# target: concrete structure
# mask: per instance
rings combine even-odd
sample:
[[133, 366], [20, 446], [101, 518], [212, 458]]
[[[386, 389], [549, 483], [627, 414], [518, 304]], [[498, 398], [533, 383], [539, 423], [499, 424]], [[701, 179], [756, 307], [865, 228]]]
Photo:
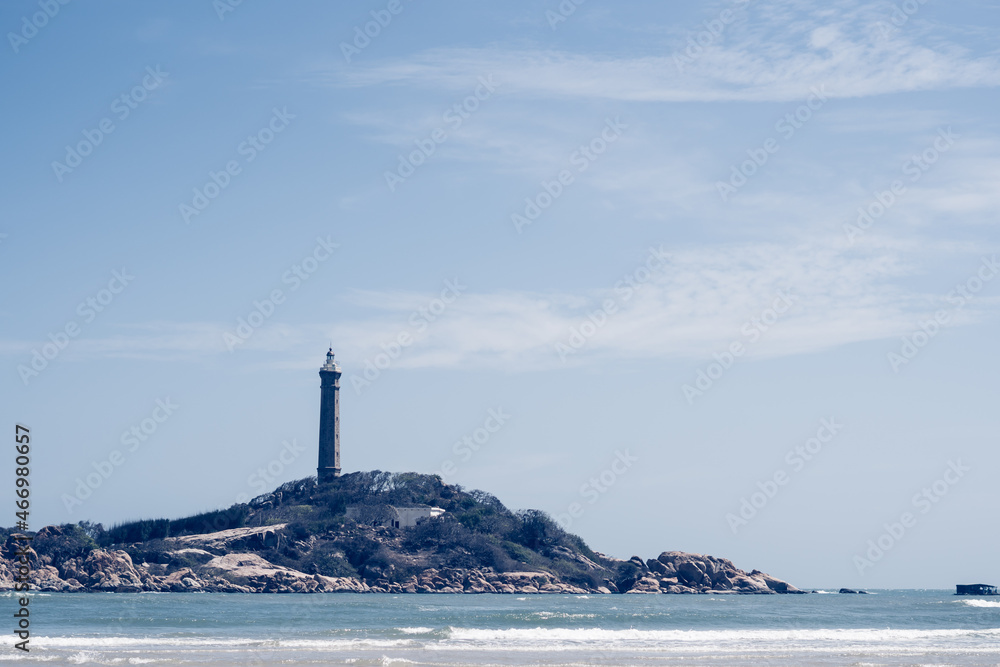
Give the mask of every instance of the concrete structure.
[[326, 362], [319, 371], [321, 382], [321, 397], [318, 462], [317, 475], [320, 483], [332, 480], [339, 476], [341, 471], [340, 458], [339, 395], [341, 371], [334, 359], [332, 347], [327, 354]]
[[394, 527], [413, 527], [424, 520], [430, 518], [435, 518], [445, 513], [442, 508], [427, 506], [412, 506], [410, 507], [395, 507], [398, 517]]
[[446, 511], [441, 508], [424, 505], [401, 507], [386, 505], [353, 505], [346, 508], [345, 517], [370, 526], [382, 526], [398, 528], [405, 528], [414, 527], [425, 520], [443, 515]]

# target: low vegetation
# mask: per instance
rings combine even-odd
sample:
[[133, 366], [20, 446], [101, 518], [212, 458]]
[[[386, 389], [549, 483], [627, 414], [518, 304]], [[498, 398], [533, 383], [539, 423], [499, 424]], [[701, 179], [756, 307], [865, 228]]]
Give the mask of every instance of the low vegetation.
[[[439, 476], [375, 471], [348, 474], [318, 485], [314, 477], [289, 483], [248, 503], [180, 519], [150, 519], [117, 524], [106, 530], [100, 525], [82, 524], [62, 533], [60, 545], [34, 544], [39, 553], [58, 548], [62, 557], [81, 555], [98, 546], [126, 550], [134, 561], [179, 566], [176, 541], [168, 539], [240, 528], [285, 524], [274, 541], [257, 540], [238, 545], [240, 550], [251, 551], [274, 563], [312, 574], [361, 577], [366, 580], [385, 579], [398, 583], [428, 568], [491, 568], [496, 571], [541, 570], [555, 574], [563, 581], [589, 587], [600, 586], [606, 577], [617, 578], [617, 570], [629, 564], [607, 560], [592, 551], [582, 539], [563, 530], [544, 512], [532, 510], [513, 512], [492, 495], [443, 483]], [[447, 511], [442, 517], [426, 520], [412, 528], [371, 527], [346, 519], [345, 514], [348, 505], [437, 506]], [[221, 556], [226, 549], [205, 547]]]

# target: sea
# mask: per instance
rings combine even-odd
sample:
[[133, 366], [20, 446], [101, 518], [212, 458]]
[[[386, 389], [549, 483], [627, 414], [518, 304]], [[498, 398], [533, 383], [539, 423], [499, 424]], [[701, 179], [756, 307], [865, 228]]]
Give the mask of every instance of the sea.
[[540, 665], [861, 665], [1000, 665], [1000, 599], [961, 597], [939, 590], [878, 590], [866, 595], [822, 593], [804, 595], [563, 595], [341, 594], [295, 595], [178, 593], [118, 593], [30, 594], [30, 652], [15, 649], [15, 619], [18, 601], [13, 593], [0, 594], [0, 618], [7, 618], [0, 661], [76, 665]]

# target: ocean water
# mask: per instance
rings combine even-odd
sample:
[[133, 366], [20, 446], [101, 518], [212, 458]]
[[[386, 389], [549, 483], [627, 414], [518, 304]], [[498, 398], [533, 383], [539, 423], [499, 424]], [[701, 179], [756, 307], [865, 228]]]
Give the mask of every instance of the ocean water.
[[822, 594], [778, 596], [669, 595], [630, 596], [618, 595], [256, 595], [177, 593], [153, 594], [31, 594], [31, 653], [14, 650], [13, 614], [18, 604], [12, 593], [0, 594], [0, 610], [6, 604], [9, 630], [4, 630], [0, 661], [106, 665], [152, 664], [182, 665], [810, 665], [1000, 665], [1000, 599], [955, 597], [948, 591], [879, 591], [869, 595]]

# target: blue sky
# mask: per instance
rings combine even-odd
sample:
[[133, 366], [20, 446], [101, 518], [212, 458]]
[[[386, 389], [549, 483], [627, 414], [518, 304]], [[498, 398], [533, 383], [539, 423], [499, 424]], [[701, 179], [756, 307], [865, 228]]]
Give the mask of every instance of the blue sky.
[[148, 516], [176, 516], [219, 507], [315, 472], [320, 366], [331, 340], [342, 369], [342, 459], [345, 470], [445, 472], [447, 481], [492, 492], [510, 507], [546, 509], [599, 550], [623, 558], [675, 549], [715, 554], [806, 586], [949, 587], [959, 581], [996, 581], [997, 538], [987, 530], [997, 503], [996, 388], [998, 153], [996, 7], [978, 3], [749, 1], [692, 3], [508, 2], [227, 3], [204, 0], [164, 4], [10, 2], [0, 9], [5, 38], [3, 163], [6, 213], [0, 227], [2, 399], [7, 422], [27, 424], [34, 435], [32, 526], [88, 519], [107, 523]]

